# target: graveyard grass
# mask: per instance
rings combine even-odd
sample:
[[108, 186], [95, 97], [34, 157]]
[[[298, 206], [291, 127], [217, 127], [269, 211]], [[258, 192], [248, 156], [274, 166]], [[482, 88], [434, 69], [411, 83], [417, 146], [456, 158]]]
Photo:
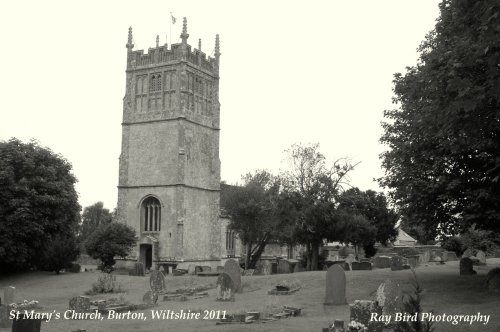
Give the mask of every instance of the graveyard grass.
[[[183, 311], [225, 310], [229, 313], [243, 313], [248, 311], [273, 312], [285, 305], [303, 308], [301, 316], [263, 324], [250, 324], [215, 326], [215, 320], [121, 320], [94, 321], [90, 320], [59, 320], [42, 323], [42, 331], [70, 331], [85, 328], [88, 332], [117, 330], [122, 331], [296, 331], [304, 332], [311, 331], [317, 332], [333, 323], [334, 319], [344, 319], [347, 325], [349, 317], [349, 305], [324, 306], [326, 271], [316, 271], [266, 276], [242, 276], [243, 293], [236, 293], [234, 302], [217, 302], [214, 288], [209, 290], [209, 296], [201, 299], [191, 300], [185, 302], [163, 301], [161, 295], [154, 310], [168, 309], [176, 311]], [[458, 261], [437, 265], [420, 266], [415, 271], [424, 290], [422, 303], [425, 311], [432, 311], [436, 314], [444, 313], [451, 314], [491, 314], [489, 325], [477, 324], [470, 326], [463, 323], [455, 326], [448, 323], [436, 325], [436, 332], [459, 331], [500, 331], [500, 294], [490, 294], [485, 288], [485, 275], [492, 268], [500, 265], [500, 259], [488, 259], [488, 266], [474, 266], [479, 274], [470, 276], [459, 276]], [[68, 309], [69, 299], [74, 296], [83, 295], [97, 279], [99, 272], [69, 273], [58, 275], [46, 272], [32, 272], [0, 278], [0, 287], [12, 285], [16, 287], [16, 301], [37, 299], [45, 312], [57, 311], [62, 312]], [[377, 269], [370, 271], [346, 271], [347, 287], [346, 292], [348, 304], [358, 299], [374, 299], [374, 295], [379, 284], [388, 278], [398, 281], [404, 289], [411, 289], [412, 272], [408, 270], [394, 271], [387, 269]], [[121, 298], [129, 303], [141, 303], [143, 295], [149, 288], [149, 276], [140, 277], [116, 275], [127, 293], [90, 296], [91, 300], [107, 298]], [[216, 277], [179, 276], [181, 277], [166, 276], [167, 290], [205, 284], [209, 284], [215, 287]], [[276, 284], [283, 280], [300, 284], [301, 288], [298, 292], [288, 295], [266, 295]], [[150, 310], [145, 310], [146, 317], [150, 317]]]

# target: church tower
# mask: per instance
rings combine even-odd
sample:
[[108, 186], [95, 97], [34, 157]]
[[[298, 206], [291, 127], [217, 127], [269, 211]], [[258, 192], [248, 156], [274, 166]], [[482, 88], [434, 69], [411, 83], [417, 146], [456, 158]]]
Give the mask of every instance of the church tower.
[[201, 39], [196, 50], [188, 44], [187, 21], [184, 17], [180, 44], [160, 45], [157, 35], [156, 46], [147, 50], [147, 54], [142, 50], [133, 50], [132, 28], [129, 28], [127, 45], [126, 91], [123, 102], [122, 143], [119, 167], [119, 176], [117, 220], [135, 228], [139, 240], [136, 249], [128, 258], [128, 262], [141, 261], [148, 267], [154, 267], [158, 264], [175, 266], [181, 262], [194, 262], [215, 265], [221, 258], [221, 231], [219, 223], [220, 164], [219, 155], [220, 106], [218, 98], [219, 84], [219, 65], [220, 51], [218, 34], [215, 40], [214, 58], [207, 56], [201, 49]]

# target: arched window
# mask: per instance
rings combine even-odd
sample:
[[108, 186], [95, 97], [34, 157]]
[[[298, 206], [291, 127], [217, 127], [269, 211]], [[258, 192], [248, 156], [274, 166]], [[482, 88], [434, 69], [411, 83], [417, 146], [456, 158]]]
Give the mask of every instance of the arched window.
[[149, 197], [143, 201], [142, 205], [143, 225], [143, 230], [147, 232], [156, 232], [160, 231], [161, 227], [161, 207], [160, 203], [157, 199], [153, 197]]

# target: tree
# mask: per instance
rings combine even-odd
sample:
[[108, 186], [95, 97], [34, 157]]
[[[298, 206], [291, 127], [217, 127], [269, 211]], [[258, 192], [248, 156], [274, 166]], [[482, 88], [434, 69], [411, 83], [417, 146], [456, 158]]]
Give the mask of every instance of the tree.
[[349, 214], [360, 215], [364, 217], [368, 223], [374, 227], [375, 232], [370, 240], [371, 243], [379, 242], [383, 244], [395, 240], [397, 233], [395, 226], [398, 220], [398, 216], [393, 210], [389, 208], [387, 200], [383, 193], [378, 193], [372, 190], [362, 191], [358, 188], [350, 188], [340, 196], [339, 201], [338, 210], [345, 214]]
[[68, 236], [74, 233], [79, 221], [79, 210], [78, 197], [74, 187], [76, 179], [71, 172], [72, 168], [70, 163], [61, 156], [41, 146], [35, 141], [24, 143], [14, 138], [7, 141], [0, 141], [0, 269], [6, 271], [36, 267], [43, 257], [44, 244], [57, 235]]
[[109, 224], [112, 220], [112, 215], [109, 210], [103, 207], [103, 202], [100, 201], [92, 205], [84, 208], [81, 219], [81, 223], [79, 240], [81, 243], [85, 243], [89, 236], [101, 225], [105, 224]]
[[354, 245], [355, 251], [355, 255], [358, 256], [359, 254], [359, 247], [365, 247], [369, 248], [373, 247], [375, 243], [375, 239], [377, 232], [376, 227], [364, 216], [359, 214], [347, 213], [343, 212], [345, 213], [341, 213], [341, 219], [343, 223], [343, 232], [344, 236], [342, 238], [343, 242], [349, 243]]
[[85, 247], [88, 253], [92, 258], [101, 260], [103, 267], [103, 272], [111, 273], [116, 262], [115, 257], [125, 258], [127, 256], [138, 240], [135, 233], [135, 230], [129, 226], [121, 223], [112, 222], [112, 223], [100, 225], [89, 237], [85, 243]]
[[261, 170], [243, 177], [244, 182], [244, 186], [232, 186], [224, 185], [221, 194], [221, 205], [231, 217], [229, 228], [235, 231], [246, 248], [245, 263], [245, 268], [255, 268], [256, 263], [260, 257], [269, 241], [275, 239], [276, 232], [278, 231], [277, 223], [278, 219], [275, 217], [276, 205], [276, 200], [279, 189], [279, 180], [268, 172]]
[[335, 213], [337, 200], [344, 187], [349, 181], [348, 173], [356, 167], [347, 159], [340, 159], [334, 162], [331, 167], [327, 167], [325, 156], [319, 152], [319, 144], [302, 145], [295, 144], [287, 151], [290, 169], [282, 175], [284, 186], [284, 191], [288, 193], [288, 197], [294, 197], [295, 215], [295, 238], [297, 242], [306, 246], [307, 256], [307, 268], [311, 270], [318, 270], [319, 249], [324, 240], [334, 241], [342, 239], [342, 235], [339, 221]]
[[433, 239], [438, 235], [447, 236], [463, 232], [473, 224], [482, 229], [500, 232], [500, 143], [500, 71], [498, 65], [500, 61], [500, 6], [497, 1], [443, 0], [440, 5], [440, 15], [434, 30], [428, 34], [419, 49], [420, 59], [416, 66], [408, 68], [406, 74], [396, 74], [394, 81], [394, 101], [400, 108], [385, 112], [384, 134], [380, 141], [388, 146], [389, 150], [381, 155], [386, 174], [379, 182], [391, 190], [391, 196], [407, 223], [421, 226], [427, 240]]
[[73, 235], [66, 236], [60, 234], [53, 237], [46, 245], [43, 251], [42, 267], [48, 271], [53, 271], [58, 275], [62, 269], [71, 267], [73, 261], [77, 259], [80, 251], [75, 238]]

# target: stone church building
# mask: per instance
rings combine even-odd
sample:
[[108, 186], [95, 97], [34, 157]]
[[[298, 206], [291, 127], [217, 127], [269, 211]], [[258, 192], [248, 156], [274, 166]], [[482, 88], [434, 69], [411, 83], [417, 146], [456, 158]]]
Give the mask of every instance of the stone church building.
[[157, 37], [156, 46], [147, 50], [134, 50], [132, 31], [130, 27], [127, 44], [126, 91], [123, 102], [122, 143], [119, 164], [119, 174], [117, 220], [135, 228], [139, 240], [136, 248], [126, 260], [120, 261], [118, 265], [130, 266], [137, 261], [143, 262], [147, 268], [155, 268], [158, 264], [174, 266], [183, 263], [195, 262], [196, 264], [216, 266], [234, 249], [226, 235], [235, 236], [226, 232], [227, 220], [219, 217], [220, 177], [219, 140], [220, 123], [219, 80], [220, 51], [218, 34], [216, 38], [214, 57], [209, 57], [201, 49], [201, 39], [198, 43], [198, 48], [192, 48], [188, 43], [187, 23], [184, 17], [180, 43], [169, 45], [160, 45]]

